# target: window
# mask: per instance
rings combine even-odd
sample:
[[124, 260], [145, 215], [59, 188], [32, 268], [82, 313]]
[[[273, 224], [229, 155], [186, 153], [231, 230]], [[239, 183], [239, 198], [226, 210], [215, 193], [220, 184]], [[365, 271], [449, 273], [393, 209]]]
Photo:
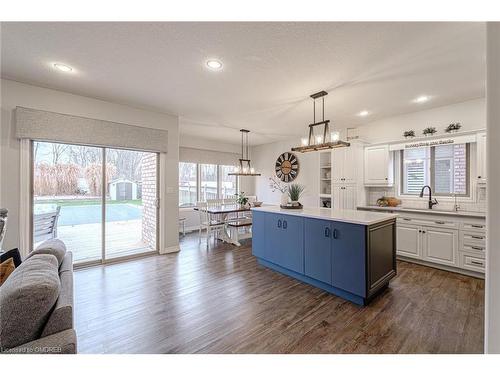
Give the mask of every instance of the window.
[[189, 163], [179, 162], [179, 207], [191, 207], [195, 205], [198, 199], [197, 196], [197, 163]]
[[235, 168], [234, 166], [220, 165], [221, 177], [221, 198], [234, 198], [237, 191], [237, 176], [227, 174], [234, 172]]
[[200, 164], [200, 200], [205, 201], [211, 199], [218, 199], [218, 170], [217, 165], [213, 164]]
[[430, 185], [435, 195], [452, 195], [469, 196], [469, 144], [458, 144], [456, 145], [444, 145], [414, 149], [404, 150], [401, 151], [401, 194], [415, 195], [419, 194], [423, 186]]

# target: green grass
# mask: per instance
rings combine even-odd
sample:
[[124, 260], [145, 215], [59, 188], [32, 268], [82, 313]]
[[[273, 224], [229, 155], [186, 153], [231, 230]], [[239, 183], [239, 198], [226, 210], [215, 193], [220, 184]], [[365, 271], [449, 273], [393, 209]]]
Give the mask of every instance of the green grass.
[[[75, 199], [59, 200], [56, 199], [52, 200], [42, 200], [34, 202], [37, 204], [55, 204], [59, 206], [78, 206], [97, 205], [102, 203], [100, 199]], [[106, 203], [107, 205], [116, 204], [125, 204], [142, 205], [142, 200], [107, 200]]]

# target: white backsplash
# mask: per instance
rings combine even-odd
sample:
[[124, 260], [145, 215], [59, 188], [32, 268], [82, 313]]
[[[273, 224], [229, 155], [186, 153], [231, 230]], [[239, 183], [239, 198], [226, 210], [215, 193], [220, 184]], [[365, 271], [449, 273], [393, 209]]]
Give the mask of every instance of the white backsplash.
[[[478, 187], [476, 193], [477, 197], [476, 202], [469, 202], [459, 201], [460, 211], [486, 212], [485, 187]], [[380, 187], [382, 188], [374, 187], [366, 188], [367, 192], [367, 205], [376, 205], [377, 200], [383, 196], [395, 197], [396, 193], [395, 188]], [[427, 208], [428, 202], [427, 193], [424, 198], [406, 199], [402, 199], [401, 207], [423, 209]], [[445, 200], [445, 201], [436, 197], [440, 203], [435, 209], [449, 210], [453, 210], [454, 206], [454, 201]]]

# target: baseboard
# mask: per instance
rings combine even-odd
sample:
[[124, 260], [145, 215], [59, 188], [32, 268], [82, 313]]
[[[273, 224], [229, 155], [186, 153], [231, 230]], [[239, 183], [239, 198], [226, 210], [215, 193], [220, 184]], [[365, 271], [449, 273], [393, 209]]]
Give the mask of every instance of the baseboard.
[[460, 268], [453, 267], [425, 261], [399, 255], [398, 254], [397, 259], [403, 261], [410, 263], [413, 263], [429, 267], [447, 271], [461, 274], [477, 278], [483, 279], [485, 278], [484, 274], [477, 272], [467, 270]]
[[162, 250], [160, 250], [160, 254], [165, 254], [178, 252], [180, 251], [180, 247], [178, 243], [177, 245], [171, 246], [166, 248]]

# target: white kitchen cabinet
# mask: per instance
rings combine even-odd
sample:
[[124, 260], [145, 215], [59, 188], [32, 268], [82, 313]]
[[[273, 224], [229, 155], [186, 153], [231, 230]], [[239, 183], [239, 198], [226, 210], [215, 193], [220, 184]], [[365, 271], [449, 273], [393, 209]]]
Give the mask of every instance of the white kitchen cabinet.
[[350, 209], [355, 210], [357, 206], [357, 185], [334, 185], [333, 190], [333, 207], [336, 209]]
[[372, 146], [364, 148], [364, 182], [365, 186], [393, 186], [393, 158], [388, 145], [381, 145], [379, 146]]
[[477, 183], [486, 183], [487, 179], [486, 160], [487, 159], [486, 154], [486, 132], [477, 134], [477, 164], [476, 168], [477, 172]]
[[423, 253], [423, 259], [429, 261], [451, 266], [458, 266], [458, 231], [451, 229], [427, 227], [423, 226], [422, 229], [423, 247], [422, 245]]
[[419, 226], [408, 225], [404, 225], [397, 223], [397, 254], [400, 255], [413, 258], [422, 258], [421, 249], [421, 230]]
[[332, 153], [333, 179], [332, 182], [342, 184], [351, 183], [355, 183], [357, 179], [357, 173], [358, 171], [357, 164], [359, 152], [358, 147], [354, 146], [349, 146], [351, 147], [346, 147], [334, 149]]

